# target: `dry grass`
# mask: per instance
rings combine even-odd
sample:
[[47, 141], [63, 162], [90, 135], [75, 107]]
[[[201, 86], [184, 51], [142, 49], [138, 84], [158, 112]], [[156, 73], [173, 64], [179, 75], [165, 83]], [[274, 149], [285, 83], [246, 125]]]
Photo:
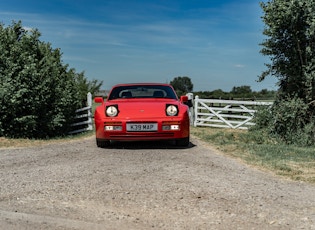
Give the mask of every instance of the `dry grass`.
[[0, 148], [13, 148], [30, 147], [39, 146], [47, 144], [55, 143], [68, 142], [73, 140], [77, 140], [77, 139], [89, 137], [95, 134], [94, 133], [94, 132], [89, 131], [81, 134], [69, 136], [62, 138], [58, 138], [46, 140], [34, 139], [14, 139], [10, 138], [0, 137]]

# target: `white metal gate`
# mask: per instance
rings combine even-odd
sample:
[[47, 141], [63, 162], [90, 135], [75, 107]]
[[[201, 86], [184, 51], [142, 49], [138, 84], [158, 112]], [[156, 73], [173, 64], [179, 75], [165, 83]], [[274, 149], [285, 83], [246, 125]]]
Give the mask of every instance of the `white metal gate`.
[[93, 130], [92, 115], [92, 94], [89, 92], [87, 95], [87, 106], [83, 108], [79, 109], [76, 110], [76, 114], [75, 118], [77, 122], [76, 122], [73, 124], [70, 125], [74, 127], [79, 127], [74, 130], [68, 133], [71, 134], [80, 133], [85, 131], [92, 130]]
[[204, 126], [225, 128], [240, 129], [248, 129], [248, 127], [255, 125], [252, 121], [253, 118], [258, 106], [265, 106], [272, 105], [272, 102], [241, 101], [231, 100], [205, 99], [200, 99], [197, 95], [194, 100], [194, 126]]

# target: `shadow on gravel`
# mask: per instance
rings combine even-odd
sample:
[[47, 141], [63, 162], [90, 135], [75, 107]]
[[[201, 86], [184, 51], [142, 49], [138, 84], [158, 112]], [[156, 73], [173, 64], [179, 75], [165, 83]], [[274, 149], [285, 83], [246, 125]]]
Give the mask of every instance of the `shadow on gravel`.
[[188, 149], [197, 146], [190, 142], [188, 146], [186, 147], [180, 147], [175, 145], [175, 141], [132, 141], [128, 142], [112, 141], [109, 147], [106, 148], [111, 149]]

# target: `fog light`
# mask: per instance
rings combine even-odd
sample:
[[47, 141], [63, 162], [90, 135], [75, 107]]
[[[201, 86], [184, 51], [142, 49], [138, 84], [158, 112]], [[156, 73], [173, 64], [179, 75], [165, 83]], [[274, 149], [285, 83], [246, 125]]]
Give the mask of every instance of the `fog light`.
[[180, 128], [180, 126], [178, 125], [171, 125], [171, 130], [179, 130]]

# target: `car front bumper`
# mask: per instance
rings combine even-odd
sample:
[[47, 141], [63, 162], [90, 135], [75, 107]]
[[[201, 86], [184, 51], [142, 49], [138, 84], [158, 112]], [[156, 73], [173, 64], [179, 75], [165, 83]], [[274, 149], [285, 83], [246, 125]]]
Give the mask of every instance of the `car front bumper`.
[[[158, 140], [179, 139], [189, 137], [189, 130], [190, 126], [189, 119], [169, 118], [171, 119], [161, 119], [153, 121], [152, 119], [148, 120], [121, 120], [111, 119], [95, 120], [96, 134], [96, 139], [111, 140], [124, 141], [135, 140], [133, 141], [142, 140]], [[156, 124], [157, 128], [153, 131], [127, 131], [127, 124]]]

